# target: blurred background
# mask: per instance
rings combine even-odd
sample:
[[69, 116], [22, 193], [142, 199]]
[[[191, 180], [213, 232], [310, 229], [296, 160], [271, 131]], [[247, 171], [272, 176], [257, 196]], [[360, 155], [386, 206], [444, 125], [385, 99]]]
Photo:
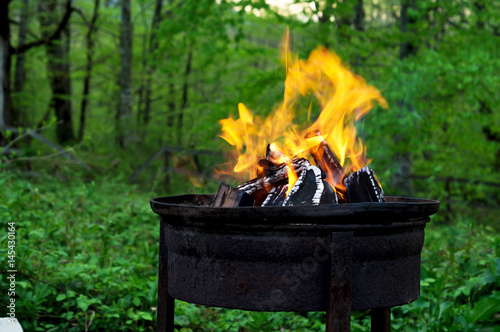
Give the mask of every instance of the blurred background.
[[[500, 331], [496, 325], [500, 320], [500, 219], [500, 2], [484, 0], [328, 0], [321, 1], [277, 0], [135, 0], [7, 0], [0, 3], [0, 181], [1, 187], [0, 220], [16, 223], [17, 315], [26, 331], [154, 330], [157, 289], [158, 222], [147, 201], [153, 197], [189, 193], [215, 193], [220, 182], [213, 171], [227, 161], [224, 156], [231, 146], [219, 137], [221, 119], [237, 115], [237, 103], [242, 102], [257, 115], [266, 116], [283, 101], [285, 69], [281, 61], [282, 38], [289, 26], [292, 52], [304, 59], [320, 44], [338, 54], [346, 65], [380, 90], [389, 103], [389, 109], [377, 107], [357, 123], [358, 134], [367, 144], [367, 155], [387, 195], [411, 196], [441, 200], [441, 208], [428, 227], [422, 267], [422, 297], [412, 304], [393, 310], [393, 331]], [[324, 327], [324, 313], [257, 313], [201, 307], [181, 302], [176, 309], [176, 326], [185, 331], [321, 331]], [[370, 317], [362, 311], [353, 317], [353, 330], [368, 331]], [[7, 231], [0, 232], [2, 260], [7, 256]], [[8, 283], [2, 278], [0, 287], [4, 290]]]

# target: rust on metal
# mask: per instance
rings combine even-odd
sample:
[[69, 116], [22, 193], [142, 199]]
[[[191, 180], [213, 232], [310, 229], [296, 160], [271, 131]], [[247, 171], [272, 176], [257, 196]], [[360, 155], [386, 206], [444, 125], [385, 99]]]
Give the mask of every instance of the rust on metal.
[[[384, 203], [354, 203], [324, 206], [258, 207], [217, 208], [208, 206], [212, 200], [212, 195], [183, 195], [151, 199], [152, 210], [159, 215], [162, 223], [160, 257], [158, 322], [164, 324], [163, 332], [173, 328], [173, 299], [211, 306], [258, 311], [341, 311], [341, 308], [355, 310], [380, 309], [410, 303], [418, 298], [420, 286], [420, 255], [424, 240], [424, 229], [430, 217], [440, 207], [437, 201], [387, 196]], [[349, 239], [332, 237], [332, 233], [353, 234]], [[331, 299], [344, 301], [330, 309]], [[351, 258], [344, 252], [352, 250]], [[351, 285], [341, 283], [348, 279]]]

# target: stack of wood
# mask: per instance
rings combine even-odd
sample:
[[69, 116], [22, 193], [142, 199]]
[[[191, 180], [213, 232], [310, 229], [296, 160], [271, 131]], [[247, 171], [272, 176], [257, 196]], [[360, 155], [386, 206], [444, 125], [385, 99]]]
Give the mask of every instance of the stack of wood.
[[[277, 150], [272, 149], [268, 144], [265, 159], [261, 159], [258, 163], [258, 176], [234, 188], [222, 182], [212, 203], [211, 207], [270, 206], [296, 206], [334, 204], [364, 202], [383, 202], [383, 191], [370, 167], [366, 166], [347, 176], [335, 155], [329, 147], [325, 140], [311, 148], [310, 152], [315, 161], [316, 165], [312, 165], [309, 161], [303, 158], [290, 159]], [[297, 175], [297, 179], [290, 190], [288, 176], [291, 169]], [[319, 132], [313, 132], [306, 135], [306, 139], [321, 135]], [[345, 188], [341, 186], [332, 187], [329, 183], [344, 183]]]

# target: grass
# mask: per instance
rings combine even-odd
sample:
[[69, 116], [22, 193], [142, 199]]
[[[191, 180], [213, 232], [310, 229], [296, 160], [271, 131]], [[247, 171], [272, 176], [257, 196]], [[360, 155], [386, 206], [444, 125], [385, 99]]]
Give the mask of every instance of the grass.
[[[155, 330], [156, 318], [158, 239], [159, 221], [151, 211], [148, 202], [151, 197], [163, 195], [159, 186], [143, 189], [135, 185], [127, 185], [124, 177], [88, 179], [70, 178], [65, 182], [57, 181], [48, 173], [42, 173], [36, 178], [27, 178], [11, 171], [0, 173], [0, 185], [3, 189], [0, 217], [5, 228], [8, 222], [16, 222], [16, 267], [18, 271], [16, 282], [17, 316], [25, 331], [149, 331]], [[456, 215], [453, 223], [443, 223], [438, 216], [428, 225], [422, 259], [421, 297], [409, 305], [394, 308], [392, 312], [392, 330], [397, 331], [500, 331], [500, 236], [492, 227], [479, 224], [466, 215]], [[302, 313], [282, 313], [252, 312], [205, 307], [177, 301], [175, 321], [181, 331], [324, 331], [325, 314], [320, 312]], [[369, 312], [354, 312], [352, 322], [352, 331], [369, 331]], [[7, 236], [7, 231], [0, 233], [1, 253], [5, 252]], [[1, 278], [0, 289], [8, 289], [6, 278]], [[190, 191], [178, 185], [177, 191]], [[2, 291], [2, 302], [8, 299]], [[5, 257], [2, 264], [7, 265]]]

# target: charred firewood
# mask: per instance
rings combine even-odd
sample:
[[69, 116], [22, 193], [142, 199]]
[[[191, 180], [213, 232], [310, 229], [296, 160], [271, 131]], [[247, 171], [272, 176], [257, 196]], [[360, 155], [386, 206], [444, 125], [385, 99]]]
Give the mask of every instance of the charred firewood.
[[258, 165], [257, 176], [261, 175], [267, 172], [271, 167], [276, 166], [272, 162], [266, 159], [261, 159], [260, 161], [259, 159]]
[[330, 185], [326, 180], [323, 180], [324, 188], [321, 198], [320, 203], [320, 205], [327, 204], [338, 204], [338, 197], [336, 192]]
[[279, 165], [283, 163], [287, 163], [291, 162], [291, 159], [278, 149], [272, 144], [268, 144], [266, 150], [266, 159], [271, 162], [275, 165]]
[[324, 189], [324, 182], [321, 175], [321, 170], [315, 166], [309, 165], [306, 169], [302, 170], [299, 177], [290, 192], [283, 204], [283, 206], [312, 205], [318, 205], [320, 204]]
[[375, 177], [373, 170], [369, 167], [365, 166], [352, 174], [343, 181], [345, 185], [347, 190], [347, 194], [349, 202], [384, 202], [383, 191]]
[[[252, 196], [255, 201], [254, 206], [261, 206], [267, 197], [271, 189], [278, 183], [288, 177], [288, 173], [289, 167], [285, 164], [278, 165], [274, 165], [268, 168], [266, 172], [253, 179], [246, 182], [237, 187], [238, 189], [244, 191]], [[290, 164], [298, 174], [303, 168], [304, 168], [311, 164], [306, 159], [300, 158], [295, 158]]]
[[[253, 179], [250, 180], [238, 186], [238, 189], [247, 193], [248, 194], [253, 196], [256, 201], [257, 206], [257, 200], [254, 195], [255, 194], [264, 191], [266, 196], [276, 183], [280, 182], [288, 177], [288, 166], [285, 164], [279, 164], [281, 165], [269, 167], [266, 172]], [[292, 160], [291, 165], [294, 169], [296, 173], [300, 173], [302, 169], [310, 165], [306, 159], [302, 158], [296, 158]]]
[[224, 183], [221, 183], [218, 190], [216, 195], [214, 197], [211, 207], [227, 207], [250, 206], [254, 206], [254, 199], [248, 194], [243, 191], [239, 190]]
[[286, 198], [286, 194], [289, 186], [288, 183], [284, 183], [276, 185], [272, 188], [266, 198], [262, 204], [262, 206], [282, 206]]
[[[327, 174], [327, 178], [328, 182], [337, 184], [341, 184], [344, 177], [344, 171], [337, 158], [330, 148], [325, 140], [322, 140], [318, 145], [312, 146], [309, 150], [315, 161], [317, 166], [324, 172]], [[316, 136], [321, 136], [320, 130], [316, 130], [306, 134], [305, 138], [310, 139]], [[346, 197], [346, 192], [342, 189], [336, 188], [336, 190], [340, 195], [340, 200]]]

